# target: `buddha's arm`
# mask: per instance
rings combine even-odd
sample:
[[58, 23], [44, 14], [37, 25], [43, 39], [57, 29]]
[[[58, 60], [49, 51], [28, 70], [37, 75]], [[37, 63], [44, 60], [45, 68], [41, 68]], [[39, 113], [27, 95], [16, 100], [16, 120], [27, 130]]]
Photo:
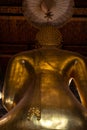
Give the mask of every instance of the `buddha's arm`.
[[76, 58], [74, 61], [69, 74], [70, 74], [70, 77], [72, 77], [75, 83], [80, 96], [82, 104], [87, 108], [87, 68], [86, 64], [84, 60], [80, 58]]
[[27, 61], [20, 58], [13, 58], [10, 62], [7, 68], [5, 79], [4, 83], [3, 92], [3, 104], [6, 108], [8, 110], [12, 109], [20, 100], [23, 97], [29, 86], [32, 82], [32, 81], [34, 78], [34, 70], [32, 66]]

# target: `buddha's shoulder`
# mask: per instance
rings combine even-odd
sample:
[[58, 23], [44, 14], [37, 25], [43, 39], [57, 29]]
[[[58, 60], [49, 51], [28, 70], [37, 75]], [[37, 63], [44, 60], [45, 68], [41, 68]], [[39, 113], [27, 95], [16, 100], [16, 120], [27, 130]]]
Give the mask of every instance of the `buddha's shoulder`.
[[40, 48], [42, 49], [37, 49], [26, 51], [21, 52], [13, 56], [11, 59], [12, 60], [18, 61], [23, 60], [29, 61], [38, 59], [38, 60], [45, 57], [45, 58], [49, 59], [52, 58], [56, 57], [54, 58], [59, 58], [60, 59], [61, 57], [62, 60], [71, 59], [85, 59], [85, 57], [80, 54], [79, 53], [66, 50], [54, 48], [53, 49], [49, 48]]
[[41, 54], [47, 57], [51, 56], [54, 57], [59, 58], [59, 57], [66, 60], [67, 59], [71, 59], [69, 58], [75, 59], [73, 58], [78, 59], [86, 59], [84, 56], [77, 52], [66, 50], [54, 48], [51, 49], [47, 48], [48, 49], [45, 48], [43, 49], [41, 49], [39, 50], [40, 54]]

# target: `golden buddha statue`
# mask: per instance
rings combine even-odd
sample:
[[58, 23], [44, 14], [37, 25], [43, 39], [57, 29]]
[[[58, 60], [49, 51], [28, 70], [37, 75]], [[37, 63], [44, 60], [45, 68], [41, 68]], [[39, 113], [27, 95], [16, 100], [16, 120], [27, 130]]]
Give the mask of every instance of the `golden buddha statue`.
[[[59, 130], [86, 130], [87, 124], [87, 68], [86, 64], [85, 57], [81, 56], [80, 54], [60, 49], [61, 45], [62, 38], [61, 34], [58, 30], [58, 29], [53, 26], [47, 24], [41, 27], [40, 26], [40, 30], [37, 34], [36, 38], [38, 41], [38, 46], [41, 46], [41, 48], [35, 49], [30, 51], [22, 52], [14, 56], [9, 62], [7, 69], [3, 88], [2, 99], [4, 107], [7, 109], [8, 113], [3, 116], [0, 120], [0, 129], [3, 130], [43, 130], [52, 130], [50, 129]], [[79, 94], [81, 100], [81, 104], [74, 96], [69, 88], [69, 83], [72, 78], [74, 82]]]

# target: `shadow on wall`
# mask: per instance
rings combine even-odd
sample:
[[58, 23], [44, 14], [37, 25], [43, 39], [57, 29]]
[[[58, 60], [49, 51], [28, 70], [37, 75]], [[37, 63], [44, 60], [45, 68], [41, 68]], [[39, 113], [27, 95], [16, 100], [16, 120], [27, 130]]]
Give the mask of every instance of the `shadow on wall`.
[[[3, 83], [4, 79], [4, 75], [2, 74], [2, 70], [0, 66], [0, 92], [2, 92]], [[1, 93], [0, 94], [0, 117], [2, 117], [6, 112], [7, 111], [3, 108], [2, 104]]]

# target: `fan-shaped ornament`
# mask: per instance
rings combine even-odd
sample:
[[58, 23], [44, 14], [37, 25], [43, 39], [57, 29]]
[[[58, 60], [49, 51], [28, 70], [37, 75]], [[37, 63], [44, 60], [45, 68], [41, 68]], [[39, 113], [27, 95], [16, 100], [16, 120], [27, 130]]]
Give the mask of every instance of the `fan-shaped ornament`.
[[40, 27], [42, 25], [48, 25], [46, 24], [59, 27], [68, 21], [72, 15], [73, 5], [74, 5], [73, 0], [24, 0], [23, 5], [24, 15], [27, 17], [28, 21], [29, 21], [35, 25], [35, 26]]

